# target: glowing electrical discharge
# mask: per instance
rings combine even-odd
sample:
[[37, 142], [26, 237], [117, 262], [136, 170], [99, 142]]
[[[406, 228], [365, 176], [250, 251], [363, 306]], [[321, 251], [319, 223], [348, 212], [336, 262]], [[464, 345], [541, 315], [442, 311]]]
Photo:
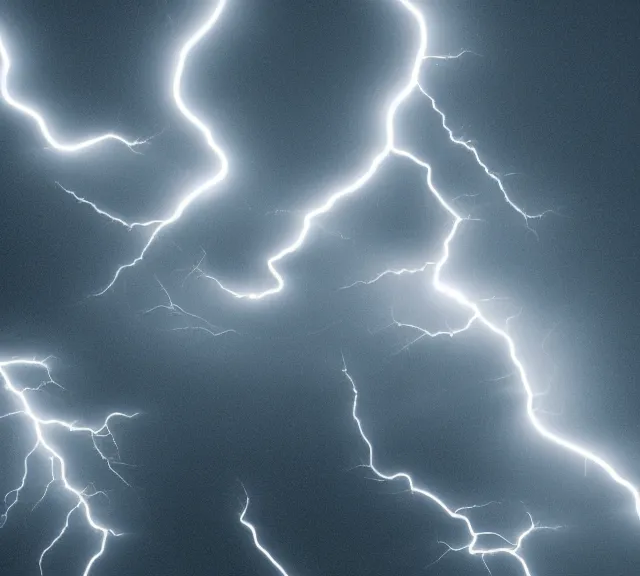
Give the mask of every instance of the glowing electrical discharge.
[[[539, 419], [534, 406], [534, 391], [515, 343], [506, 330], [493, 323], [482, 311], [479, 299], [475, 300], [442, 279], [442, 272], [449, 259], [452, 244], [461, 225], [472, 218], [460, 215], [433, 184], [431, 165], [412, 152], [396, 145], [395, 122], [397, 111], [414, 93], [420, 93], [428, 99], [434, 112], [440, 116], [442, 126], [451, 141], [467, 150], [490, 179], [497, 185], [505, 202], [523, 218], [527, 228], [531, 220], [542, 218], [545, 213], [529, 214], [512, 201], [499, 177], [485, 164], [476, 148], [470, 143], [455, 137], [448, 125], [445, 115], [421, 84], [420, 77], [424, 62], [430, 59], [450, 59], [462, 56], [440, 56], [427, 54], [427, 26], [421, 11], [410, 0], [395, 0], [411, 18], [418, 34], [418, 44], [406, 82], [393, 99], [386, 112], [384, 146], [368, 161], [368, 167], [359, 176], [327, 196], [316, 206], [304, 214], [299, 232], [289, 243], [266, 260], [266, 265], [274, 281], [273, 286], [263, 291], [243, 291], [229, 288], [214, 276], [205, 274], [198, 265], [195, 270], [218, 285], [224, 292], [238, 299], [259, 300], [279, 294], [286, 286], [277, 265], [303, 247], [312, 225], [320, 217], [332, 211], [342, 200], [363, 190], [385, 161], [392, 157], [404, 158], [424, 172], [428, 191], [451, 221], [451, 227], [442, 241], [440, 259], [414, 269], [385, 270], [370, 280], [360, 280], [343, 288], [372, 284], [388, 276], [423, 273], [432, 266], [432, 288], [466, 312], [468, 319], [459, 329], [431, 332], [417, 326], [393, 321], [398, 327], [409, 327], [421, 333], [417, 339], [445, 335], [452, 337], [475, 326], [481, 326], [505, 346], [525, 394], [527, 418], [535, 431], [546, 440], [598, 466], [616, 483], [626, 490], [633, 499], [636, 512], [640, 518], [640, 494], [635, 486], [604, 459], [587, 447], [552, 431]], [[182, 80], [189, 55], [197, 44], [213, 29], [224, 9], [227, 0], [216, 1], [211, 14], [184, 43], [179, 53], [173, 77], [173, 98], [178, 109], [185, 118], [201, 135], [219, 165], [216, 171], [195, 188], [181, 196], [174, 209], [166, 219], [129, 223], [99, 208], [92, 202], [61, 186], [63, 190], [81, 203], [88, 205], [98, 214], [127, 228], [148, 227], [153, 231], [136, 258], [118, 268], [108, 285], [96, 294], [101, 295], [111, 289], [123, 272], [141, 262], [154, 242], [162, 232], [180, 219], [191, 204], [222, 182], [228, 174], [229, 164], [224, 152], [214, 139], [211, 131], [186, 104], [182, 95]], [[381, 479], [404, 478], [412, 491], [434, 502], [448, 515], [465, 523], [470, 537], [469, 543], [460, 548], [447, 547], [445, 554], [453, 550], [464, 550], [485, 560], [485, 556], [504, 554], [517, 559], [526, 575], [530, 575], [529, 567], [520, 555], [521, 543], [538, 528], [529, 514], [530, 524], [513, 542], [494, 532], [476, 532], [467, 516], [461, 513], [467, 508], [451, 509], [433, 493], [416, 487], [414, 480], [406, 471], [385, 475], [375, 466], [372, 446], [364, 432], [357, 410], [357, 389], [345, 366], [344, 371], [352, 386], [354, 394], [353, 417], [369, 450], [369, 467]], [[5, 102], [15, 110], [35, 121], [47, 143], [58, 151], [68, 153], [77, 152], [109, 140], [120, 142], [133, 150], [150, 140], [128, 140], [116, 134], [110, 133], [74, 143], [63, 143], [53, 137], [41, 114], [12, 96], [7, 85], [11, 61], [7, 50], [0, 36], [0, 56], [2, 63], [0, 91]], [[20, 398], [26, 415], [33, 420], [38, 440], [34, 449], [44, 447], [60, 465], [63, 479], [64, 461], [48, 445], [40, 429], [49, 423], [39, 419], [31, 412], [24, 393], [11, 385], [5, 370], [11, 363], [3, 363], [2, 374], [9, 389]], [[69, 486], [65, 480], [65, 487], [76, 495], [79, 507], [83, 507], [89, 524], [104, 534], [99, 553], [92, 558], [85, 571], [86, 575], [97, 557], [103, 552], [109, 530], [95, 524], [91, 517], [86, 493]], [[240, 520], [252, 533], [255, 546], [285, 576], [285, 572], [259, 542], [254, 527], [245, 520], [249, 500], [248, 496]], [[489, 534], [503, 539], [507, 545], [499, 548], [483, 548], [478, 546], [478, 536]], [[163, 308], [206, 322], [175, 305], [163, 287], [169, 303], [152, 309]], [[94, 436], [108, 425], [106, 421], [104, 427], [96, 431], [67, 426], [69, 431], [84, 430]]]
[[[371, 442], [364, 432], [362, 421], [358, 415], [358, 392], [354, 380], [347, 370], [346, 364], [343, 356], [343, 372], [351, 385], [353, 392], [352, 416], [356, 424], [360, 434], [368, 449], [368, 459], [366, 466], [370, 469], [382, 480], [391, 481], [401, 478], [407, 482], [412, 493], [417, 494], [437, 504], [449, 517], [463, 521], [467, 528], [471, 540], [467, 545], [455, 548], [443, 542], [447, 548], [443, 554], [432, 564], [439, 562], [449, 551], [460, 551], [467, 550], [469, 554], [479, 556], [491, 575], [485, 556], [508, 555], [516, 559], [521, 565], [526, 576], [531, 576], [530, 570], [525, 560], [520, 554], [520, 549], [526, 537], [537, 530], [554, 530], [560, 527], [535, 526], [531, 514], [527, 513], [531, 524], [524, 531], [519, 534], [514, 543], [501, 534], [494, 532], [479, 532], [475, 531], [470, 520], [462, 511], [487, 505], [478, 505], [463, 507], [453, 510], [446, 505], [443, 500], [433, 493], [417, 487], [411, 475], [406, 472], [397, 472], [390, 474], [385, 474], [378, 469], [374, 462], [374, 450]], [[492, 548], [478, 547], [478, 538], [482, 536], [495, 536], [508, 545]]]
[[[89, 500], [98, 494], [107, 495], [103, 492], [95, 490], [88, 491], [92, 486], [81, 488], [74, 486], [68, 477], [67, 469], [68, 465], [53, 438], [52, 430], [64, 429], [71, 435], [86, 435], [90, 440], [95, 451], [111, 472], [127, 485], [126, 481], [113, 466], [120, 464], [119, 449], [108, 423], [115, 418], [132, 418], [137, 415], [118, 412], [110, 413], [99, 428], [75, 425], [76, 423], [48, 417], [37, 413], [29, 396], [38, 392], [48, 385], [61, 386], [52, 378], [50, 368], [47, 364], [47, 360], [14, 359], [0, 362], [0, 377], [3, 381], [5, 390], [10, 394], [19, 408], [14, 411], [0, 415], [0, 419], [12, 417], [21, 417], [26, 420], [34, 434], [34, 443], [25, 456], [22, 477], [19, 485], [4, 496], [5, 510], [0, 517], [0, 527], [4, 526], [11, 511], [18, 502], [21, 493], [25, 487], [29, 478], [29, 461], [31, 457], [39, 455], [50, 461], [50, 479], [42, 495], [33, 508], [39, 505], [45, 498], [54, 482], [61, 484], [65, 492], [71, 495], [74, 504], [66, 515], [64, 524], [58, 533], [42, 551], [38, 561], [41, 575], [45, 557], [65, 535], [72, 515], [75, 511], [81, 511], [89, 528], [100, 535], [98, 550], [89, 558], [82, 575], [87, 576], [93, 565], [104, 553], [109, 535], [120, 535], [96, 520]], [[29, 368], [43, 371], [47, 378], [35, 387], [21, 386], [11, 375], [11, 370]], [[117, 459], [109, 456], [100, 448], [98, 441], [111, 440]]]
[[282, 566], [262, 544], [260, 543], [255, 526], [246, 519], [246, 515], [249, 507], [250, 499], [246, 489], [243, 485], [246, 499], [244, 507], [239, 517], [241, 524], [247, 528], [251, 533], [254, 544], [259, 551], [271, 564], [275, 568], [284, 576], [289, 576], [288, 574]]

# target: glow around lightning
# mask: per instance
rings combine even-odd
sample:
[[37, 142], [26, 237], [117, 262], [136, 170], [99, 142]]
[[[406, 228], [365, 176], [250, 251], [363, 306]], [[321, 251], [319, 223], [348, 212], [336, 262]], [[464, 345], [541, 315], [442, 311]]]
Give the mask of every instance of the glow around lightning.
[[249, 507], [250, 499], [246, 489], [243, 487], [245, 494], [245, 504], [239, 518], [242, 525], [250, 531], [254, 545], [256, 548], [269, 562], [282, 576], [290, 576], [283, 567], [263, 545], [260, 541], [255, 526], [245, 518]]
[[[442, 272], [449, 259], [452, 244], [461, 225], [467, 219], [459, 214], [436, 188], [432, 181], [432, 169], [430, 164], [409, 151], [400, 148], [396, 145], [395, 120], [399, 108], [416, 91], [427, 94], [420, 82], [420, 74], [424, 62], [430, 58], [427, 52], [427, 26], [423, 16], [416, 6], [407, 0], [397, 0], [413, 18], [419, 33], [418, 47], [414, 57], [408, 81], [393, 99], [385, 115], [386, 140], [382, 150], [374, 156], [365, 172], [327, 197], [325, 201], [305, 214], [301, 228], [294, 240], [267, 260], [267, 266], [275, 282], [274, 286], [261, 292], [239, 291], [228, 288], [214, 277], [208, 276], [224, 290], [235, 297], [258, 300], [281, 292], [286, 283], [275, 265], [302, 248], [314, 220], [331, 211], [341, 200], [358, 192], [373, 178], [384, 161], [392, 156], [404, 158], [425, 171], [428, 191], [453, 221], [452, 225], [442, 244], [442, 255], [435, 265], [432, 284], [436, 291], [457, 304], [470, 315], [465, 330], [478, 322], [501, 340], [508, 350], [511, 361], [519, 376], [526, 398], [526, 413], [529, 421], [537, 432], [547, 440], [595, 464], [608, 474], [611, 479], [626, 490], [633, 499], [636, 514], [640, 517], [640, 494], [635, 486], [603, 458], [582, 444], [570, 440], [549, 430], [537, 416], [534, 405], [534, 391], [514, 340], [507, 332], [488, 319], [483, 313], [478, 303], [458, 289], [442, 280]], [[542, 217], [543, 214], [528, 214], [511, 200], [500, 178], [492, 172], [481, 159], [477, 149], [467, 142], [455, 138], [452, 131], [447, 125], [445, 116], [433, 98], [429, 96], [432, 107], [440, 116], [451, 141], [469, 151], [486, 174], [497, 183], [505, 201], [527, 221]], [[415, 270], [388, 271], [378, 274], [377, 280], [389, 274], [401, 274]], [[448, 330], [447, 335], [454, 335]], [[431, 334], [423, 330], [426, 335]]]
[[0, 76], [0, 93], [7, 104], [18, 112], [30, 118], [36, 124], [47, 143], [58, 152], [67, 153], [76, 153], [107, 141], [116, 141], [132, 149], [148, 142], [148, 140], [129, 140], [118, 134], [112, 132], [76, 141], [64, 141], [54, 136], [44, 116], [36, 108], [21, 101], [14, 97], [8, 86], [8, 78], [12, 62], [0, 30], [0, 61], [2, 65]]
[[132, 261], [119, 267], [108, 285], [95, 295], [102, 295], [114, 285], [123, 271], [133, 267], [141, 261], [160, 233], [166, 228], [178, 221], [189, 206], [203, 195], [211, 190], [226, 178], [229, 168], [228, 160], [223, 150], [214, 138], [210, 128], [189, 109], [184, 100], [182, 93], [182, 81], [187, 61], [190, 54], [197, 45], [217, 23], [226, 4], [226, 0], [219, 0], [209, 18], [189, 37], [180, 50], [177, 64], [173, 77], [172, 91], [175, 104], [181, 113], [194, 128], [199, 132], [214, 155], [219, 167], [215, 173], [181, 198], [171, 215], [154, 228], [152, 233], [138, 256]]
[[[88, 576], [94, 564], [105, 552], [109, 537], [119, 535], [113, 529], [97, 520], [90, 499], [99, 494], [106, 495], [92, 488], [92, 484], [83, 488], [73, 484], [69, 477], [67, 462], [52, 438], [52, 432], [63, 429], [70, 435], [86, 437], [99, 457], [108, 469], [123, 482], [127, 484], [115, 467], [119, 464], [119, 451], [110, 426], [112, 420], [120, 418], [130, 419], [137, 415], [118, 412], [110, 413], [98, 428], [80, 426], [75, 423], [48, 417], [38, 413], [30, 397], [49, 385], [59, 385], [53, 380], [47, 360], [21, 359], [0, 361], [0, 376], [5, 391], [19, 407], [18, 410], [0, 415], [0, 419], [20, 418], [27, 423], [33, 434], [33, 441], [24, 458], [22, 475], [19, 485], [7, 492], [4, 498], [5, 509], [0, 516], [0, 528], [5, 525], [13, 509], [18, 503], [21, 495], [30, 477], [29, 462], [37, 457], [49, 462], [50, 478], [40, 498], [33, 508], [41, 504], [54, 484], [60, 486], [63, 491], [70, 495], [72, 504], [57, 534], [42, 551], [38, 560], [40, 573], [44, 574], [46, 556], [64, 536], [69, 526], [70, 518], [76, 513], [81, 515], [89, 530], [97, 534], [99, 543], [84, 567], [82, 575]], [[20, 384], [17, 378], [12, 376], [12, 370], [28, 368], [42, 372], [47, 377], [36, 387], [30, 387]], [[100, 448], [99, 443], [105, 439], [109, 440], [117, 453], [117, 460], [109, 456]]]
[[[531, 572], [525, 560], [521, 555], [521, 550], [524, 540], [536, 530], [543, 530], [556, 529], [557, 527], [536, 526], [531, 515], [527, 513], [530, 523], [528, 527], [518, 535], [515, 541], [511, 541], [499, 533], [475, 530], [470, 520], [463, 512], [467, 510], [481, 507], [477, 505], [452, 509], [437, 495], [425, 489], [418, 487], [413, 477], [408, 473], [403, 471], [391, 473], [384, 473], [376, 465], [373, 445], [364, 430], [363, 424], [358, 413], [358, 391], [354, 380], [347, 370], [346, 364], [343, 357], [343, 371], [351, 386], [353, 393], [352, 416], [356, 424], [361, 437], [368, 449], [368, 457], [366, 466], [374, 472], [378, 478], [388, 481], [401, 479], [407, 482], [412, 493], [420, 496], [434, 503], [447, 515], [451, 518], [463, 522], [469, 535], [469, 543], [460, 547], [453, 547], [443, 542], [447, 547], [446, 551], [435, 561], [439, 562], [448, 552], [453, 551], [459, 552], [465, 550], [471, 555], [480, 557], [487, 568], [486, 558], [492, 556], [507, 555], [518, 561], [526, 576], [531, 576]], [[506, 543], [502, 546], [490, 548], [479, 546], [478, 541], [481, 536], [491, 536], [496, 537]]]
[[[451, 336], [474, 327], [482, 327], [494, 336], [506, 348], [525, 395], [527, 419], [536, 432], [551, 443], [595, 464], [632, 497], [636, 513], [640, 518], [640, 495], [637, 488], [605, 459], [583, 444], [550, 430], [538, 416], [534, 406], [534, 389], [513, 338], [485, 315], [478, 300], [464, 293], [455, 286], [443, 280], [443, 271], [449, 259], [457, 233], [468, 218], [460, 214], [432, 182], [432, 169], [429, 163], [410, 151], [400, 148], [396, 141], [396, 117], [401, 107], [415, 94], [422, 94], [430, 101], [431, 107], [439, 116], [450, 140], [470, 153], [477, 164], [498, 187], [505, 202], [529, 224], [531, 220], [542, 217], [544, 213], [530, 214], [518, 206], [509, 196], [500, 178], [489, 169], [476, 148], [467, 142], [456, 138], [447, 123], [445, 114], [421, 84], [420, 76], [425, 62], [432, 58], [449, 58], [427, 54], [427, 26], [421, 11], [410, 0], [394, 0], [404, 9], [415, 25], [418, 38], [417, 45], [405, 83], [393, 98], [385, 114], [385, 140], [379, 151], [365, 163], [366, 167], [357, 177], [324, 197], [304, 215], [298, 233], [283, 247], [266, 258], [266, 265], [273, 281], [272, 286], [263, 291], [232, 289], [212, 275], [204, 275], [227, 293], [238, 299], [259, 300], [281, 293], [285, 287], [285, 280], [279, 269], [280, 263], [303, 247], [313, 224], [321, 217], [331, 213], [343, 199], [362, 192], [384, 163], [392, 157], [403, 158], [425, 172], [427, 189], [452, 223], [442, 242], [440, 258], [434, 263], [428, 263], [421, 272], [433, 269], [431, 286], [445, 298], [455, 303], [467, 313], [468, 322], [459, 329], [431, 332], [414, 325], [395, 323], [418, 330], [422, 337]], [[187, 38], [179, 53], [173, 76], [172, 92], [175, 104], [184, 118], [201, 136], [214, 158], [216, 169], [196, 187], [180, 196], [173, 210], [166, 219], [132, 223], [116, 218], [78, 194], [64, 189], [82, 204], [88, 204], [99, 214], [127, 227], [142, 226], [150, 228], [151, 233], [138, 257], [117, 269], [111, 281], [99, 294], [103, 294], [112, 287], [124, 271], [135, 266], [142, 260], [160, 233], [181, 219], [188, 208], [198, 199], [214, 190], [228, 175], [229, 165], [226, 155], [205, 123], [187, 106], [182, 93], [182, 82], [188, 59], [197, 45], [215, 27], [226, 5], [226, 0], [213, 2], [210, 16]], [[64, 142], [54, 137], [41, 113], [15, 98], [7, 85], [11, 62], [5, 43], [0, 35], [0, 54], [2, 65], [0, 92], [5, 102], [16, 111], [28, 117], [36, 124], [47, 143], [58, 152], [75, 153], [112, 139], [134, 149], [146, 141], [125, 139], [117, 134], [110, 133], [77, 142]], [[359, 281], [352, 284], [370, 284], [386, 277], [419, 272], [415, 269], [385, 270], [372, 280]], [[465, 522], [466, 516], [445, 506], [435, 495], [423, 490], [423, 496], [430, 498], [451, 516]], [[475, 548], [478, 533], [467, 523], [471, 541], [465, 548], [471, 553], [490, 554]], [[515, 555], [527, 572], [526, 565], [517, 552], [521, 543], [521, 538], [499, 553]], [[354, 415], [363, 438], [370, 447], [370, 464], [373, 470], [373, 451], [357, 417], [354, 399]], [[80, 506], [89, 514], [88, 502], [81, 492], [75, 491]], [[397, 473], [411, 483], [412, 491], [419, 492], [408, 473]], [[523, 540], [533, 529], [533, 522], [530, 531], [520, 535]], [[36, 430], [45, 425], [39, 421]], [[104, 533], [103, 546], [108, 531]]]

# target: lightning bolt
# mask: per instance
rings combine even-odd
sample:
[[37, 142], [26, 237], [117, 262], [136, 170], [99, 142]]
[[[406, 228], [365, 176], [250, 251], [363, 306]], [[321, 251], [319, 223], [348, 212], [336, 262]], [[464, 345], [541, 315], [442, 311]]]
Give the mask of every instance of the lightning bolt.
[[[433, 564], [437, 563], [447, 554], [452, 551], [458, 552], [465, 550], [472, 556], [479, 556], [487, 569], [491, 573], [486, 563], [486, 557], [501, 555], [511, 556], [519, 562], [526, 576], [531, 576], [531, 572], [525, 560], [520, 553], [524, 540], [535, 531], [542, 530], [555, 530], [560, 527], [537, 526], [528, 512], [529, 526], [518, 535], [515, 542], [496, 532], [478, 531], [474, 529], [470, 519], [462, 511], [486, 506], [490, 504], [468, 506], [452, 509], [437, 495], [423, 488], [419, 488], [411, 475], [403, 471], [388, 474], [381, 471], [375, 464], [374, 451], [373, 445], [365, 433], [363, 424], [358, 412], [358, 398], [359, 394], [353, 377], [349, 374], [343, 357], [343, 372], [351, 386], [353, 393], [352, 416], [361, 437], [368, 449], [368, 459], [366, 466], [380, 479], [384, 481], [393, 481], [401, 478], [407, 482], [412, 493], [431, 501], [438, 505], [441, 510], [451, 518], [459, 520], [465, 524], [469, 537], [469, 542], [462, 547], [454, 547], [442, 542], [447, 547], [445, 551]], [[504, 545], [492, 548], [486, 548], [478, 545], [478, 539], [482, 536], [493, 536], [503, 541]]]
[[[114, 466], [121, 465], [118, 447], [110, 427], [110, 421], [120, 418], [130, 419], [138, 415], [116, 412], [110, 413], [99, 427], [79, 426], [74, 422], [48, 417], [38, 412], [29, 396], [40, 391], [49, 384], [60, 386], [52, 377], [48, 359], [40, 360], [22, 358], [0, 361], [0, 377], [4, 384], [4, 389], [19, 408], [17, 410], [0, 415], [0, 419], [15, 418], [19, 417], [27, 423], [33, 433], [34, 441], [24, 458], [22, 475], [19, 485], [6, 493], [4, 497], [5, 510], [0, 516], [0, 528], [5, 525], [12, 510], [17, 504], [30, 476], [29, 461], [36, 456], [43, 457], [50, 462], [50, 478], [42, 495], [33, 507], [40, 505], [54, 484], [60, 485], [62, 490], [70, 495], [74, 504], [66, 514], [63, 526], [41, 553], [37, 562], [42, 576], [46, 556], [64, 536], [69, 526], [70, 517], [77, 512], [82, 515], [88, 529], [99, 534], [99, 545], [84, 567], [83, 576], [87, 576], [95, 563], [105, 552], [108, 537], [120, 535], [115, 530], [97, 521], [91, 503], [91, 498], [105, 492], [90, 490], [91, 485], [81, 489], [69, 480], [68, 464], [53, 438], [56, 431], [63, 430], [70, 436], [85, 436], [91, 443], [93, 449], [111, 472], [121, 481], [128, 485], [126, 481]], [[10, 373], [16, 369], [31, 369], [43, 372], [46, 377], [37, 387], [22, 386]], [[108, 456], [99, 445], [106, 440], [110, 441], [117, 457]]]
[[[451, 141], [471, 153], [476, 162], [497, 185], [505, 202], [527, 222], [542, 218], [546, 212], [531, 215], [518, 206], [509, 196], [501, 180], [483, 161], [477, 149], [469, 143], [456, 138], [446, 122], [446, 116], [420, 83], [420, 75], [424, 62], [433, 57], [427, 54], [427, 26], [423, 15], [413, 3], [407, 0], [396, 0], [412, 18], [418, 31], [418, 47], [414, 57], [408, 80], [393, 99], [386, 113], [385, 127], [386, 137], [384, 146], [371, 160], [367, 169], [356, 178], [328, 196], [324, 201], [304, 215], [300, 231], [290, 243], [267, 259], [266, 265], [275, 282], [274, 286], [263, 291], [238, 291], [227, 287], [213, 276], [205, 276], [218, 284], [220, 288], [236, 298], [258, 300], [280, 293], [285, 288], [285, 282], [276, 265], [302, 248], [314, 220], [332, 211], [341, 200], [363, 190], [365, 186], [376, 174], [383, 162], [392, 156], [406, 159], [425, 172], [427, 189], [443, 210], [452, 219], [452, 224], [442, 243], [442, 255], [435, 264], [432, 279], [432, 287], [467, 313], [468, 320], [465, 326], [458, 330], [434, 333], [418, 328], [426, 336], [435, 337], [444, 334], [451, 336], [470, 329], [476, 324], [481, 325], [500, 340], [506, 348], [526, 396], [526, 412], [528, 420], [539, 435], [554, 444], [597, 465], [616, 483], [626, 490], [633, 500], [636, 513], [640, 519], [640, 494], [632, 482], [625, 478], [606, 460], [585, 446], [553, 432], [538, 418], [534, 406], [534, 391], [525, 367], [512, 337], [484, 314], [478, 302], [442, 279], [442, 272], [450, 257], [451, 246], [462, 223], [471, 219], [458, 213], [432, 182], [432, 166], [412, 152], [398, 147], [396, 143], [395, 120], [399, 108], [416, 90], [428, 98], [434, 111], [441, 117], [442, 124]], [[372, 280], [361, 282], [369, 284], [392, 274], [417, 273], [423, 269], [387, 270], [379, 274]]]
[[[139, 255], [133, 261], [118, 268], [111, 282], [95, 295], [102, 295], [112, 287], [123, 271], [134, 266], [143, 259], [148, 250], [163, 230], [178, 221], [190, 205], [225, 179], [228, 173], [228, 160], [223, 150], [215, 140], [211, 131], [188, 107], [182, 95], [182, 80], [189, 55], [197, 45], [216, 24], [226, 4], [226, 0], [219, 0], [210, 16], [204, 22], [185, 42], [180, 50], [173, 78], [172, 90], [175, 103], [179, 111], [186, 119], [201, 135], [219, 163], [219, 167], [214, 174], [181, 198], [169, 216], [161, 220], [151, 220], [143, 222], [128, 222], [100, 208], [95, 203], [56, 183], [61, 189], [79, 202], [90, 207], [99, 215], [130, 229], [136, 227], [151, 228], [152, 232]], [[0, 61], [2, 65], [2, 73], [0, 77], [0, 94], [6, 103], [16, 111], [32, 119], [36, 124], [45, 140], [54, 150], [64, 153], [79, 152], [107, 141], [116, 141], [125, 145], [135, 152], [135, 148], [149, 142], [152, 138], [131, 141], [118, 134], [111, 132], [76, 142], [64, 142], [54, 137], [44, 117], [36, 108], [20, 101], [11, 94], [8, 83], [8, 79], [12, 62], [3, 38], [0, 33]]]
[[283, 567], [261, 543], [258, 537], [257, 531], [254, 525], [245, 518], [249, 507], [250, 499], [245, 487], [243, 487], [245, 495], [245, 504], [239, 518], [242, 525], [250, 531], [254, 545], [256, 548], [270, 563], [282, 576], [290, 576]]
[[13, 109], [34, 121], [47, 143], [56, 151], [68, 154], [78, 152], [108, 141], [115, 141], [125, 145], [133, 151], [141, 145], [146, 143], [150, 140], [129, 140], [118, 134], [111, 132], [73, 142], [65, 142], [55, 137], [52, 133], [47, 122], [43, 116], [37, 109], [18, 100], [12, 95], [8, 86], [8, 78], [12, 63], [2, 34], [0, 34], [0, 61], [2, 65], [2, 72], [0, 76], [0, 93], [5, 102]]
[[[515, 342], [508, 332], [489, 319], [482, 309], [482, 299], [474, 298], [442, 278], [459, 230], [471, 218], [460, 213], [432, 183], [432, 165], [411, 151], [398, 146], [396, 134], [396, 117], [402, 106], [415, 94], [421, 94], [430, 102], [451, 142], [467, 151], [500, 191], [503, 201], [524, 220], [526, 227], [549, 212], [530, 214], [512, 200], [499, 176], [487, 166], [476, 147], [454, 135], [442, 110], [422, 85], [420, 78], [425, 62], [432, 59], [445, 60], [462, 56], [440, 56], [427, 54], [427, 26], [423, 15], [411, 0], [395, 0], [406, 12], [415, 26], [418, 38], [417, 46], [405, 84], [394, 96], [386, 112], [384, 145], [366, 163], [366, 168], [344, 185], [327, 195], [303, 215], [298, 233], [283, 247], [267, 258], [266, 266], [273, 281], [272, 286], [262, 291], [233, 289], [212, 275], [200, 274], [237, 299], [260, 300], [282, 293], [287, 285], [279, 267], [282, 262], [303, 248], [312, 226], [318, 219], [334, 211], [343, 200], [363, 191], [385, 162], [392, 158], [402, 158], [425, 173], [426, 189], [452, 223], [442, 242], [440, 258], [417, 269], [387, 269], [370, 280], [359, 280], [346, 287], [372, 284], [390, 276], [423, 273], [432, 267], [431, 287], [466, 313], [468, 321], [458, 329], [432, 332], [415, 325], [394, 321], [395, 326], [417, 330], [420, 334], [415, 341], [425, 337], [451, 336], [476, 328], [482, 328], [505, 348], [525, 395], [526, 418], [535, 431], [549, 442], [598, 466], [632, 498], [636, 513], [640, 518], [640, 494], [632, 482], [623, 476], [604, 458], [582, 443], [570, 439], [549, 429], [537, 414], [534, 405], [534, 389]], [[95, 212], [128, 228], [143, 227], [151, 229], [151, 234], [136, 258], [118, 267], [109, 284], [96, 294], [100, 296], [112, 288], [122, 273], [140, 263], [161, 233], [180, 220], [191, 205], [206, 194], [210, 193], [228, 176], [229, 163], [224, 151], [214, 138], [211, 129], [186, 105], [182, 92], [182, 81], [188, 59], [194, 48], [217, 25], [227, 0], [218, 0], [208, 18], [186, 39], [179, 53], [172, 84], [174, 102], [185, 119], [201, 136], [217, 164], [217, 169], [193, 189], [180, 196], [173, 210], [166, 219], [130, 223], [112, 215], [78, 194], [65, 189], [75, 200], [92, 208]], [[504, 539], [505, 547], [484, 549], [477, 546], [478, 537], [484, 533], [475, 531], [463, 508], [451, 509], [433, 493], [417, 487], [410, 475], [404, 471], [386, 475], [375, 466], [372, 445], [365, 434], [357, 412], [357, 388], [344, 367], [345, 373], [352, 385], [354, 394], [353, 415], [363, 440], [369, 448], [369, 467], [383, 480], [402, 478], [408, 482], [412, 491], [436, 503], [446, 514], [465, 523], [470, 537], [470, 542], [460, 549], [481, 557], [502, 554], [511, 555], [519, 561], [527, 576], [531, 573], [520, 553], [522, 541], [538, 529], [529, 515], [530, 525], [512, 542], [495, 533], [488, 533]], [[18, 101], [9, 91], [8, 78], [11, 62], [6, 46], [0, 36], [0, 57], [2, 61], [0, 92], [6, 104], [36, 123], [47, 143], [59, 152], [74, 153], [109, 140], [120, 142], [134, 151], [148, 140], [128, 140], [117, 134], [109, 133], [73, 143], [63, 143], [52, 135], [44, 118], [36, 109]], [[5, 372], [10, 363], [3, 363], [2, 374], [8, 389], [20, 398], [26, 415], [33, 423], [38, 441], [25, 458], [25, 479], [28, 459], [38, 449], [43, 448], [50, 456], [63, 473], [64, 461], [47, 443], [41, 431], [49, 422], [36, 417], [26, 400], [27, 389], [20, 390], [11, 384]], [[68, 513], [82, 507], [91, 527], [102, 532], [102, 545], [85, 570], [85, 575], [103, 551], [109, 530], [96, 524], [91, 517], [88, 497], [83, 491], [68, 487], [76, 496], [78, 505]], [[279, 566], [259, 543], [255, 530], [245, 519], [249, 497], [240, 520], [252, 533], [256, 546], [275, 566]], [[108, 419], [100, 430], [78, 429], [67, 423], [60, 423], [70, 432], [85, 431], [94, 439], [106, 427], [109, 437]], [[170, 303], [162, 307], [188, 315], [184, 310], [175, 306], [165, 291]], [[24, 481], [22, 485], [13, 492], [16, 502]], [[448, 547], [446, 553], [459, 548]]]

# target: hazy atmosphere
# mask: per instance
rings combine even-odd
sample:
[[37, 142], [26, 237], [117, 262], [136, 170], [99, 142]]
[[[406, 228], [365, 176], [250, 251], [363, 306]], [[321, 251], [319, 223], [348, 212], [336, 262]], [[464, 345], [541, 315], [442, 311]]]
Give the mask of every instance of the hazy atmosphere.
[[640, 4], [631, 0], [539, 2], [508, 0], [110, 0], [2, 0], [0, 12], [0, 411], [0, 552], [0, 574], [11, 576], [238, 575], [275, 576], [560, 576], [636, 576], [640, 569], [640, 370], [638, 140], [640, 129]]

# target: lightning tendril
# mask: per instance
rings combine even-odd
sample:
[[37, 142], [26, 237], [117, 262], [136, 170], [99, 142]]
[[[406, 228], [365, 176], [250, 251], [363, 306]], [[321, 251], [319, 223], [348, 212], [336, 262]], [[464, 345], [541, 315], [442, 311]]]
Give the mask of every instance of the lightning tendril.
[[[368, 457], [366, 465], [379, 478], [386, 481], [401, 479], [408, 483], [411, 493], [416, 494], [433, 502], [446, 514], [451, 518], [463, 522], [469, 535], [469, 542], [463, 546], [453, 547], [443, 542], [447, 549], [434, 563], [438, 562], [449, 552], [466, 550], [470, 555], [480, 557], [487, 568], [486, 557], [501, 555], [507, 555], [517, 560], [521, 566], [525, 576], [531, 576], [531, 572], [525, 560], [521, 555], [521, 548], [524, 540], [534, 532], [540, 530], [555, 530], [560, 527], [539, 526], [534, 523], [531, 514], [527, 512], [529, 526], [518, 535], [515, 542], [496, 532], [478, 531], [474, 529], [470, 519], [462, 511], [488, 505], [478, 505], [461, 507], [456, 509], [450, 508], [442, 499], [432, 492], [417, 486], [413, 477], [407, 472], [401, 471], [388, 474], [383, 472], [376, 466], [375, 461], [373, 444], [365, 433], [363, 424], [358, 412], [358, 397], [359, 393], [354, 380], [348, 371], [343, 356], [343, 372], [351, 386], [353, 393], [352, 417], [355, 422], [361, 437], [368, 449]], [[504, 542], [502, 546], [491, 548], [479, 546], [478, 539], [482, 536], [493, 536]]]

